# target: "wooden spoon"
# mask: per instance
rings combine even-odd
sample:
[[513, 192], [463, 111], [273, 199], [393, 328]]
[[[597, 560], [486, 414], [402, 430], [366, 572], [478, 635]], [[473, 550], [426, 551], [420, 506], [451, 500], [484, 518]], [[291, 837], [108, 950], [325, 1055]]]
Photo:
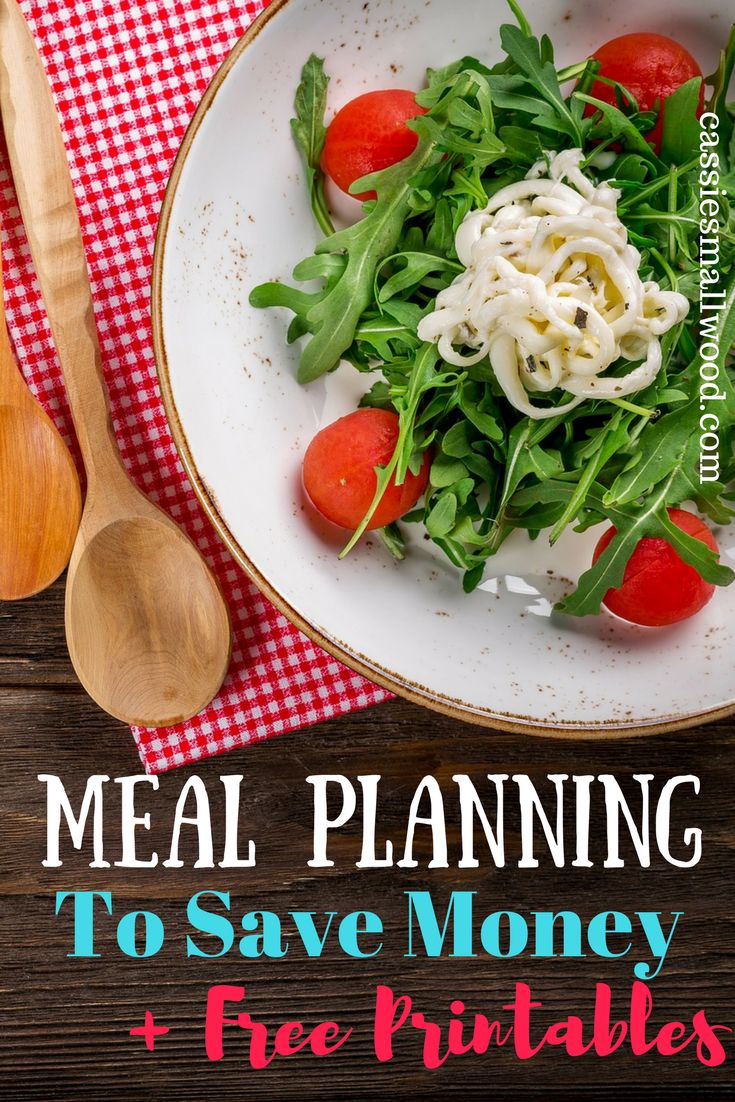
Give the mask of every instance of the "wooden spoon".
[[76, 206], [59, 125], [43, 66], [16, 0], [0, 0], [0, 105], [15, 184], [31, 250], [63, 371], [88, 476], [88, 492], [79, 534], [70, 562], [66, 599], [66, 631], [71, 660], [84, 687], [105, 710], [124, 721], [144, 726], [165, 726], [187, 719], [205, 707], [219, 689], [230, 661], [231, 631], [227, 609], [215, 579], [195, 547], [173, 522], [137, 490], [124, 472], [110, 422], [89, 282]]
[[80, 486], [72, 457], [53, 423], [28, 389], [17, 367], [2, 309], [3, 292], [2, 263], [0, 254], [0, 600], [16, 600], [30, 596], [44, 589], [56, 579], [67, 565], [78, 529], [81, 510]]

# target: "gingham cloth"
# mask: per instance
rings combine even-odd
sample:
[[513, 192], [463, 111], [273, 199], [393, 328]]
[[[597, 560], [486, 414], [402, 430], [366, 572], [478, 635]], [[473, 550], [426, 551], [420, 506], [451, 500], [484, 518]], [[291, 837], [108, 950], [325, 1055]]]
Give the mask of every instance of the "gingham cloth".
[[[154, 236], [165, 185], [185, 129], [211, 77], [241, 33], [265, 4], [260, 0], [20, 0], [41, 52], [60, 114], [81, 219], [115, 431], [125, 464], [136, 483], [187, 531], [215, 570], [229, 604], [234, 628], [233, 659], [227, 680], [211, 707], [186, 724], [159, 730], [132, 729], [147, 772], [158, 772], [384, 700], [389, 696], [321, 651], [279, 614], [241, 572], [217, 538], [187, 481], [169, 433], [158, 386], [150, 334], [149, 289]], [[7, 310], [10, 332], [24, 374], [66, 438], [72, 442], [71, 418], [4, 156], [0, 168]]]

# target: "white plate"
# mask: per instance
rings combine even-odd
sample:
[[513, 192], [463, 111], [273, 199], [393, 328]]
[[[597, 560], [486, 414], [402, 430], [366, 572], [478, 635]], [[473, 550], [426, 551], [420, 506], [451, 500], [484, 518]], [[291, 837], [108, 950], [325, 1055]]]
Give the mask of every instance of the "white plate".
[[[705, 611], [689, 623], [665, 630], [636, 629], [606, 615], [581, 621], [552, 614], [551, 605], [587, 565], [598, 533], [567, 534], [553, 550], [518, 533], [489, 565], [485, 583], [471, 596], [463, 595], [460, 575], [416, 533], [406, 562], [397, 564], [370, 539], [344, 561], [336, 559], [343, 535], [323, 528], [304, 509], [300, 480], [300, 458], [317, 428], [353, 408], [366, 383], [348, 366], [304, 389], [294, 381], [298, 350], [285, 346], [286, 312], [252, 310], [247, 301], [250, 288], [266, 279], [288, 278], [295, 262], [312, 251], [317, 236], [303, 185], [301, 164], [288, 127], [302, 63], [312, 50], [327, 60], [332, 111], [366, 88], [421, 86], [423, 71], [469, 53], [492, 62], [498, 55], [498, 25], [511, 19], [502, 0], [276, 0], [236, 47], [210, 87], [183, 142], [164, 204], [155, 259], [153, 306], [156, 351], [167, 410], [181, 455], [204, 505], [242, 567], [291, 619], [337, 657], [400, 694], [474, 721], [543, 733], [657, 730], [735, 711], [735, 587], [719, 592]], [[659, 0], [570, 4], [568, 0], [527, 0], [525, 8], [536, 30], [551, 34], [560, 64], [574, 61], [611, 36], [631, 30], [661, 29], [686, 43], [709, 72], [728, 29], [717, 0]], [[735, 529], [719, 533], [724, 559], [734, 558]]]

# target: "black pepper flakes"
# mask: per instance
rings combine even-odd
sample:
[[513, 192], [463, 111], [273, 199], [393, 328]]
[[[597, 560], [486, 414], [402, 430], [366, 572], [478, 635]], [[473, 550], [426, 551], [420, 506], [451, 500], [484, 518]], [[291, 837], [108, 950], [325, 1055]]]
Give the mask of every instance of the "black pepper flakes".
[[583, 330], [587, 328], [588, 313], [579, 306], [576, 311], [574, 323], [578, 329]]

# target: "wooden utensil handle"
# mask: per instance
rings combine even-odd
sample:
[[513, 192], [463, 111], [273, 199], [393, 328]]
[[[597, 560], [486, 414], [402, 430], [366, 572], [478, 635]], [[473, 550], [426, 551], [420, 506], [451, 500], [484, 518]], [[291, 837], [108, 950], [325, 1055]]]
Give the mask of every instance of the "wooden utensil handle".
[[0, 406], [6, 403], [13, 404], [24, 397], [25, 384], [17, 366], [8, 331], [4, 311], [4, 289], [2, 265], [2, 251], [0, 247]]
[[87, 266], [75, 198], [56, 109], [41, 58], [16, 0], [0, 0], [0, 107], [17, 195], [36, 271], [64, 375], [76, 429], [90, 479], [101, 463], [107, 468], [121, 465], [109, 415]]

